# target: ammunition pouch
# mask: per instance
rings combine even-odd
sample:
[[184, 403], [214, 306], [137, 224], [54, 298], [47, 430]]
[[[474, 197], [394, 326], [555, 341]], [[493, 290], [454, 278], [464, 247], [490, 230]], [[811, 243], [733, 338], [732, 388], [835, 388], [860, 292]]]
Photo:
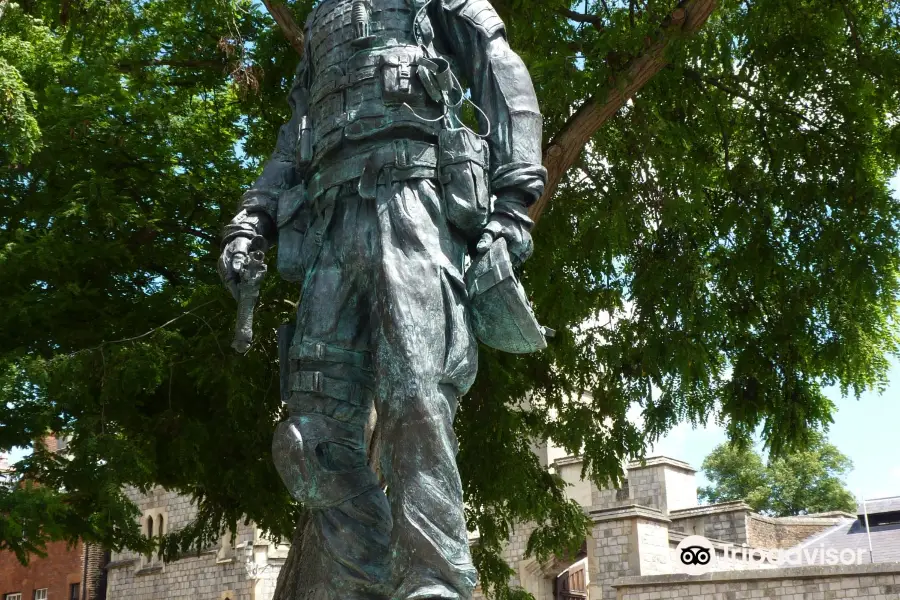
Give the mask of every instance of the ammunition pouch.
[[278, 231], [277, 246], [277, 269], [282, 278], [291, 282], [298, 282], [302, 280], [304, 275], [304, 270], [301, 252], [302, 244], [310, 223], [310, 212], [306, 185], [302, 183], [285, 191], [279, 196], [276, 217], [276, 222]]
[[461, 231], [466, 238], [471, 240], [478, 236], [486, 223], [490, 212], [490, 196], [487, 180], [487, 173], [489, 165], [489, 152], [487, 143], [468, 129], [443, 129], [439, 135], [439, 149], [438, 172], [449, 222]]

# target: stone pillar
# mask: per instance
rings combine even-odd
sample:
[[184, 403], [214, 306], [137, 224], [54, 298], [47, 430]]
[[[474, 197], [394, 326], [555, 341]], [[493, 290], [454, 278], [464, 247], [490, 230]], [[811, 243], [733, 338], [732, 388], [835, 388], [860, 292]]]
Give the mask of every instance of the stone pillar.
[[666, 457], [651, 457], [642, 464], [637, 462], [629, 464], [627, 471], [629, 494], [632, 503], [657, 509], [664, 515], [668, 515], [670, 511], [689, 508], [697, 506], [695, 470], [686, 463]]
[[610, 600], [616, 597], [612, 585], [615, 580], [624, 577], [672, 572], [669, 566], [668, 535], [669, 520], [658, 510], [636, 505], [590, 511], [590, 516], [594, 522], [591, 538], [588, 543], [589, 589], [591, 600]]

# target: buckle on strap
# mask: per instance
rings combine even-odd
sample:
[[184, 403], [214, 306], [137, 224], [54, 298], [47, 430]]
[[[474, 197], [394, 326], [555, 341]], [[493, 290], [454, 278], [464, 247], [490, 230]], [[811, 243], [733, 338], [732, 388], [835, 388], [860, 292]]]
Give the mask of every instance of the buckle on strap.
[[363, 370], [370, 370], [372, 365], [371, 353], [367, 351], [358, 351], [341, 348], [320, 342], [305, 340], [298, 345], [293, 346], [290, 350], [289, 357], [296, 360], [339, 363], [353, 366]]
[[362, 406], [364, 397], [363, 386], [352, 382], [341, 380], [326, 376], [322, 372], [314, 371], [299, 371], [292, 376], [291, 391], [295, 392], [320, 394], [338, 401], [346, 402], [358, 406]]
[[394, 140], [393, 144], [395, 164], [397, 168], [403, 169], [408, 167], [410, 163], [409, 156], [409, 140], [401, 139], [399, 140]]
[[324, 375], [320, 372], [302, 371], [297, 374], [297, 381], [294, 387], [294, 391], [323, 393], [324, 387]]

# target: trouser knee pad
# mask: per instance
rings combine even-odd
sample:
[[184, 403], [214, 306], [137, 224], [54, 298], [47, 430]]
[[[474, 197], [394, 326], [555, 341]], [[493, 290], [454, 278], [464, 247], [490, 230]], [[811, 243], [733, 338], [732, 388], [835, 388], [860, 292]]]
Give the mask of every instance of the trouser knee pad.
[[378, 486], [378, 479], [367, 463], [367, 455], [362, 433], [356, 425], [337, 420], [322, 414], [310, 413], [293, 416], [278, 425], [273, 442], [273, 455], [277, 469], [283, 481], [294, 498], [313, 510], [337, 506]]

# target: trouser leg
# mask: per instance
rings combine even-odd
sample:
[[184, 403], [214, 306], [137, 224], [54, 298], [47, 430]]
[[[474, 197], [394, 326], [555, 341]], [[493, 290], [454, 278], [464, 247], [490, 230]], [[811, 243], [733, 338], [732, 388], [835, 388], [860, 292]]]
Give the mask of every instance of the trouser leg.
[[366, 208], [353, 198], [338, 198], [328, 232], [319, 238], [324, 242], [321, 250], [314, 246], [316, 226], [309, 232], [304, 253], [309, 257], [311, 272], [298, 315], [297, 332], [291, 348], [289, 419], [278, 426], [272, 451], [282, 477], [292, 494], [312, 511], [313, 529], [318, 539], [320, 580], [329, 600], [384, 600], [390, 560], [388, 547], [392, 519], [387, 499], [373, 471], [369, 468], [365, 430], [373, 405], [373, 372], [368, 347], [370, 343], [369, 315], [359, 309], [369, 302], [365, 293], [369, 286], [365, 258], [371, 254], [372, 228], [365, 230]]
[[375, 335], [376, 393], [380, 433], [385, 438], [382, 464], [393, 518], [391, 544], [394, 578], [398, 585], [392, 600], [430, 599], [469, 600], [475, 584], [475, 573], [469, 552], [460, 478], [456, 463], [457, 444], [453, 426], [458, 397], [471, 386], [477, 366], [477, 348], [466, 320], [465, 295], [458, 272], [465, 246], [447, 230], [440, 199], [431, 180], [413, 180], [382, 188], [379, 198], [380, 258], [375, 286], [377, 293], [377, 326]]

